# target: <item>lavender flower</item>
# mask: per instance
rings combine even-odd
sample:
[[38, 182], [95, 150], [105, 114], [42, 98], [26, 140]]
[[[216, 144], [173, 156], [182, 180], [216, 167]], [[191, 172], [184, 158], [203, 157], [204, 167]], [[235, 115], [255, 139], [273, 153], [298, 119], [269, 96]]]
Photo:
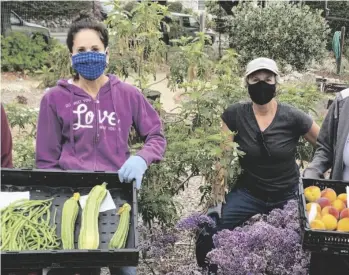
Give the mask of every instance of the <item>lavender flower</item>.
[[153, 227], [150, 229], [140, 225], [141, 236], [146, 236], [147, 239], [141, 240], [139, 247], [142, 252], [146, 252], [149, 257], [157, 258], [158, 259], [162, 257], [167, 254], [169, 250], [171, 250], [173, 245], [178, 241], [178, 235], [176, 231], [157, 227]]
[[198, 213], [194, 213], [188, 217], [183, 219], [178, 222], [176, 228], [179, 229], [187, 231], [195, 231], [205, 224], [206, 224], [211, 227], [215, 227], [216, 225], [215, 223], [209, 216]]
[[213, 237], [214, 243], [216, 248], [207, 255], [212, 264], [217, 264], [223, 275], [243, 275], [247, 274], [256, 275], [268, 274], [279, 275], [290, 275], [292, 274], [303, 275], [307, 274], [307, 267], [309, 263], [309, 254], [303, 251], [300, 242], [297, 201], [291, 201], [282, 209], [276, 209], [267, 215], [257, 215], [253, 217], [246, 223], [244, 227], [238, 227], [232, 231], [226, 230], [221, 231]]

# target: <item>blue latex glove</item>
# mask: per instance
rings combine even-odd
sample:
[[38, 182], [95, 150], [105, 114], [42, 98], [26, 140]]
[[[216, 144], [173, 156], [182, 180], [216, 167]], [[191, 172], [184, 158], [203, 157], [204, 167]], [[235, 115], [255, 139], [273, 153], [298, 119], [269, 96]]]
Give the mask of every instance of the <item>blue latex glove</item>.
[[143, 175], [147, 169], [147, 164], [145, 160], [142, 157], [138, 156], [131, 156], [123, 165], [119, 171], [118, 170], [118, 175], [121, 182], [125, 182], [129, 183], [133, 180], [136, 180], [136, 188], [140, 190]]

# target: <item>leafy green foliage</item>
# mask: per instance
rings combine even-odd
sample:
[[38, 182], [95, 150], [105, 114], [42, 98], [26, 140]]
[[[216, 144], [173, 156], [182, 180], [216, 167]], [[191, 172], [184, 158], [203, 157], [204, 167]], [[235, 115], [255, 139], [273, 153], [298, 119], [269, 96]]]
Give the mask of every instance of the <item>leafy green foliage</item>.
[[278, 94], [278, 99], [283, 102], [287, 103], [307, 113], [311, 112], [316, 115], [318, 114], [315, 108], [316, 104], [321, 101], [325, 97], [319, 91], [315, 84], [302, 82], [300, 83], [289, 83], [281, 85]]
[[183, 5], [180, 1], [176, 1], [174, 2], [170, 2], [168, 5], [168, 10], [171, 12], [181, 13], [183, 10]]
[[137, 1], [129, 1], [125, 3], [126, 4], [122, 6], [122, 9], [128, 12], [129, 13], [133, 12], [132, 11], [138, 3]]
[[13, 141], [13, 157], [14, 167], [23, 168], [35, 168], [35, 150], [36, 126], [38, 114], [38, 110], [30, 108], [25, 105], [13, 103], [11, 104], [7, 104], [4, 106], [5, 108], [9, 123], [12, 129]]
[[[176, 88], [176, 84], [186, 82], [191, 82], [194, 78], [203, 79], [211, 77], [214, 69], [214, 61], [210, 57], [210, 52], [212, 51], [212, 47], [205, 45], [206, 38], [203, 34], [199, 34], [196, 40], [196, 43], [192, 43], [193, 39], [192, 37], [183, 37], [172, 42], [177, 45], [177, 49], [175, 49], [174, 54], [170, 59], [170, 69], [169, 84], [172, 88]], [[178, 62], [179, 59], [182, 62]]]
[[45, 65], [49, 54], [48, 51], [48, 46], [44, 40], [42, 36], [36, 36], [35, 38], [31, 38], [25, 34], [18, 32], [12, 32], [5, 38], [2, 37], [1, 42], [1, 67], [3, 71], [25, 71], [23, 70], [33, 71], [40, 68]]
[[324, 54], [326, 49], [326, 39], [329, 31], [327, 23], [322, 17], [320, 11], [312, 11], [307, 5], [295, 5], [282, 1], [270, 1], [264, 9], [253, 1], [251, 2], [246, 2], [234, 7], [231, 25], [231, 43], [233, 47], [240, 55], [240, 60], [244, 64], [254, 58], [262, 56], [268, 57], [278, 61], [280, 65], [289, 64], [299, 70], [303, 70], [312, 60], [320, 61]]
[[63, 45], [58, 42], [55, 42], [53, 47], [47, 59], [48, 64], [43, 66], [38, 70], [34, 71], [38, 75], [42, 82], [41, 85], [43, 87], [51, 87], [56, 85], [57, 81], [62, 78], [67, 78], [71, 76], [73, 71], [71, 67], [70, 57], [69, 50]]
[[[10, 1], [11, 6], [10, 7], [16, 11], [21, 17], [23, 11], [25, 11], [24, 18], [26, 14], [35, 15], [36, 18], [42, 20], [47, 20], [48, 17], [54, 18], [57, 16], [65, 16], [69, 17], [78, 15], [80, 11], [85, 10], [89, 10], [89, 11], [93, 9], [93, 1], [78, 1], [21, 1], [19, 4], [14, 1]], [[20, 7], [17, 6], [20, 5]]]
[[135, 6], [130, 13], [132, 19], [127, 19], [121, 15], [123, 11], [120, 5], [120, 1], [112, 1], [113, 9], [112, 14], [107, 18], [106, 23], [111, 29], [110, 45], [111, 57], [110, 71], [120, 76], [128, 77], [133, 72], [137, 74], [136, 82], [138, 87], [142, 90], [147, 87], [150, 74], [155, 78], [157, 66], [164, 61], [167, 48], [161, 39], [163, 34], [160, 30], [160, 23], [164, 16], [168, 14], [166, 7], [151, 1], [143, 1]]
[[[180, 108], [180, 112], [171, 118], [164, 118], [165, 134], [168, 144], [164, 160], [158, 164], [150, 167], [143, 181], [143, 192], [151, 194], [151, 199], [146, 195], [140, 199], [143, 217], [148, 223], [155, 218], [163, 222], [165, 217], [167, 222], [173, 223], [176, 217], [176, 210], [175, 205], [171, 203], [173, 196], [186, 187], [190, 179], [196, 176], [202, 176], [202, 203], [213, 203], [211, 199], [212, 185], [216, 183], [218, 172], [214, 164], [220, 162], [221, 167], [229, 173], [228, 177], [234, 179], [241, 172], [238, 160], [243, 154], [238, 149], [237, 144], [227, 140], [226, 136], [221, 133], [220, 126], [220, 115], [227, 106], [243, 98], [245, 94], [240, 87], [240, 80], [237, 74], [237, 54], [233, 51], [228, 51], [219, 62], [214, 62], [206, 52], [205, 38], [201, 32], [194, 42], [188, 43], [186, 38], [182, 38], [177, 54], [173, 60], [180, 58], [181, 62], [171, 62], [170, 85], [172, 89], [181, 88], [185, 90], [185, 99]], [[169, 202], [164, 205], [165, 212], [161, 207], [144, 208], [152, 200], [161, 194], [161, 200]], [[223, 149], [221, 144], [226, 144]], [[178, 78], [182, 78], [179, 84]]]

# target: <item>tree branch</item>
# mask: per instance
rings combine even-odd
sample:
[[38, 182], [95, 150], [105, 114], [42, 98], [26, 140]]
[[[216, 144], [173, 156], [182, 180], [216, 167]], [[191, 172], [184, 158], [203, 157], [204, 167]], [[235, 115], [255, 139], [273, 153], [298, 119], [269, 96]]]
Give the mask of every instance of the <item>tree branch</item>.
[[152, 266], [145, 260], [143, 260], [143, 261], [149, 269], [153, 275], [157, 275]]
[[182, 181], [180, 185], [179, 185], [174, 193], [175, 194], [177, 194], [190, 179], [190, 178], [194, 176], [194, 173], [192, 173], [183, 181]]
[[167, 77], [164, 78], [156, 82], [149, 84], [146, 88], [148, 89], [152, 86], [160, 83], [167, 79]]

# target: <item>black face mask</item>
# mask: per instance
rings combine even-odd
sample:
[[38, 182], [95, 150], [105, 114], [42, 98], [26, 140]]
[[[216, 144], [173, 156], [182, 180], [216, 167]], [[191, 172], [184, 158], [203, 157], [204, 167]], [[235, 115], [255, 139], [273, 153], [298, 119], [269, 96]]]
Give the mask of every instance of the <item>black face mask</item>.
[[275, 97], [276, 91], [276, 85], [274, 84], [269, 84], [263, 81], [256, 82], [258, 83], [248, 85], [248, 91], [252, 101], [257, 104], [260, 105], [264, 105], [268, 103]]

